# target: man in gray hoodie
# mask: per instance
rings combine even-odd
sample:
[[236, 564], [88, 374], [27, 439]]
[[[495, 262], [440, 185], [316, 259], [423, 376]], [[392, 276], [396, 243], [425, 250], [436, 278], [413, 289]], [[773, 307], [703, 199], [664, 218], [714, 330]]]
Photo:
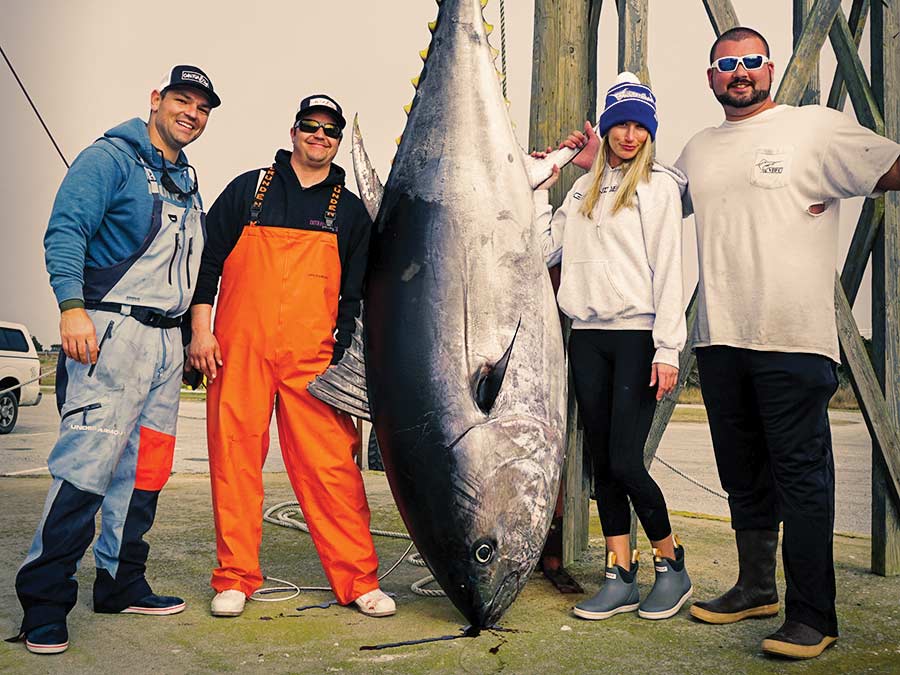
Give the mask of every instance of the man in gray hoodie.
[[144, 576], [149, 546], [142, 539], [154, 520], [159, 493], [171, 472], [183, 358], [180, 319], [190, 305], [204, 241], [202, 204], [195, 174], [181, 149], [203, 134], [211, 109], [221, 104], [207, 75], [194, 66], [178, 65], [168, 71], [162, 83], [151, 92], [149, 121], [135, 118], [112, 129], [78, 156], [58, 190], [45, 238], [46, 264], [61, 313], [60, 332], [62, 347], [57, 370], [57, 404], [61, 413], [60, 436], [47, 461], [53, 480], [32, 545], [16, 577], [16, 592], [25, 612], [20, 633], [29, 651], [40, 654], [60, 653], [68, 647], [66, 616], [77, 600], [76, 567], [93, 538], [95, 513], [102, 509], [101, 535], [94, 546], [96, 577], [93, 590], [94, 612], [166, 615], [184, 611], [182, 599], [154, 594]]

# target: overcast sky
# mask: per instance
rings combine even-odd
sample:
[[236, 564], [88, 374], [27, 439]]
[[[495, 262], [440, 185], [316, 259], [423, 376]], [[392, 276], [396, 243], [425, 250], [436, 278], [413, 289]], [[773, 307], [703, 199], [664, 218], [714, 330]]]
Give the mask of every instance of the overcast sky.
[[[278, 147], [289, 147], [289, 130], [299, 98], [311, 93], [328, 92], [341, 103], [349, 120], [358, 111], [367, 149], [383, 181], [387, 179], [395, 143], [406, 122], [402, 107], [412, 99], [411, 79], [422, 69], [418, 52], [429, 43], [427, 23], [436, 17], [437, 5], [431, 0], [271, 0], [265, 3], [200, 0], [184, 3], [95, 0], [0, 0], [0, 41], [68, 160], [108, 129], [129, 118], [148, 114], [150, 92], [173, 63], [200, 65], [211, 78], [224, 104], [213, 112], [204, 135], [185, 150], [196, 169], [207, 209], [230, 179], [248, 169], [268, 165]], [[42, 241], [52, 201], [66, 170], [4, 62], [0, 64], [0, 150], [0, 198], [5, 210], [0, 225], [0, 319], [25, 323], [45, 346], [58, 341], [58, 314], [44, 266]], [[673, 163], [685, 142], [699, 129], [721, 123], [723, 113], [706, 86], [707, 53], [714, 36], [700, 0], [650, 0], [649, 67], [659, 110], [658, 158]], [[513, 122], [523, 148], [527, 144], [533, 31], [533, 0], [506, 0], [508, 87]], [[769, 39], [778, 79], [791, 54], [790, 4], [784, 0], [732, 0], [741, 22], [762, 31]], [[600, 30], [599, 83], [603, 93], [616, 74], [616, 2], [605, 1]], [[861, 200], [845, 202], [840, 255], [842, 261]], [[686, 222], [686, 288], [697, 280], [692, 227]], [[484, 15], [496, 28], [492, 41], [500, 48], [499, 0], [490, 0]], [[827, 44], [822, 59], [823, 91], [827, 93], [835, 64]], [[350, 188], [355, 189], [348, 142], [344, 143], [336, 161], [348, 170]], [[857, 319], [863, 329], [870, 327], [867, 290], [861, 294]], [[472, 129], [472, 142], [479, 142], [478, 129]]]

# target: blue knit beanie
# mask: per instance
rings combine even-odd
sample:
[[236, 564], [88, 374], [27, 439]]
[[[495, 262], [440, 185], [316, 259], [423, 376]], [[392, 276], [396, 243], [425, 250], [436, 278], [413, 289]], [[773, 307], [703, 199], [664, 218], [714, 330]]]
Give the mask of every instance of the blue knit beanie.
[[599, 130], [601, 136], [605, 136], [611, 127], [620, 123], [632, 121], [640, 124], [648, 130], [651, 140], [655, 140], [658, 123], [656, 112], [656, 100], [649, 86], [640, 83], [639, 79], [631, 72], [625, 71], [618, 76], [615, 84], [608, 90], [605, 101], [605, 108], [600, 117]]

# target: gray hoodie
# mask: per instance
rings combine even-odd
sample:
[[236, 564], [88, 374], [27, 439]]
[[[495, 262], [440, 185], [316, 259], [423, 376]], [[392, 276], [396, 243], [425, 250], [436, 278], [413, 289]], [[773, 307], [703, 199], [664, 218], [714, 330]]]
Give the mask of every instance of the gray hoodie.
[[590, 218], [581, 214], [580, 209], [594, 177], [592, 171], [576, 181], [560, 208], [553, 214], [546, 189], [534, 192], [537, 232], [549, 267], [562, 261], [562, 276], [557, 298], [561, 310], [573, 320], [573, 329], [651, 330], [656, 350], [653, 362], [679, 367], [679, 351], [685, 347], [686, 334], [682, 282], [682, 231], [681, 192], [686, 184], [684, 176], [677, 170], [655, 163], [649, 181], [638, 184], [636, 206], [612, 214], [612, 204], [621, 173], [618, 169], [606, 171], [599, 201]]

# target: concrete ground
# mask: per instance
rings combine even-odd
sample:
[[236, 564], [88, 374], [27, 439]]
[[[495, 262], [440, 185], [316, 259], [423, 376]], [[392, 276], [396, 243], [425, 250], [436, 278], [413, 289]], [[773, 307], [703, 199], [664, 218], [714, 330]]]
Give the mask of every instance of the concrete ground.
[[[871, 529], [871, 442], [861, 414], [854, 411], [831, 411], [836, 476], [835, 531], [868, 535]], [[40, 406], [20, 409], [18, 425], [12, 434], [0, 437], [0, 475], [46, 475], [46, 459], [57, 435], [59, 420], [52, 391], [46, 391]], [[722, 492], [717, 475], [708, 424], [702, 423], [673, 423], [668, 426], [658, 452], [660, 459], [717, 492]], [[181, 401], [173, 473], [208, 473], [208, 464], [206, 446], [205, 403], [201, 401]], [[655, 462], [650, 471], [666, 495], [669, 509], [728, 517], [727, 501], [688, 481], [660, 462]], [[273, 422], [269, 455], [265, 471], [284, 471], [279, 442]], [[680, 410], [691, 413], [702, 413], [702, 406], [679, 406]], [[368, 424], [363, 431], [367, 438]]]
[[[884, 578], [869, 574], [869, 540], [862, 536], [836, 536], [835, 554], [841, 639], [816, 661], [792, 663], [762, 656], [758, 642], [779, 626], [783, 617], [742, 622], [731, 626], [705, 626], [689, 619], [685, 610], [669, 621], [648, 622], [631, 613], [600, 622], [584, 622], [570, 615], [571, 605], [583, 596], [562, 596], [537, 573], [501, 622], [509, 632], [486, 632], [477, 638], [437, 642], [363, 652], [361, 646], [457, 634], [464, 620], [446, 599], [415, 596], [408, 588], [424, 571], [404, 563], [381, 583], [387, 591], [397, 593], [398, 615], [374, 620], [347, 608], [296, 610], [329, 599], [328, 592], [307, 592], [291, 601], [249, 604], [242, 617], [216, 620], [208, 614], [210, 571], [216, 560], [202, 429], [202, 406], [189, 404], [182, 409], [175, 474], [162, 494], [157, 522], [147, 538], [152, 547], [148, 577], [157, 592], [183, 595], [189, 606], [183, 614], [167, 617], [93, 615], [89, 602], [94, 560], [87, 555], [77, 575], [82, 591], [69, 620], [71, 647], [64, 655], [40, 657], [28, 654], [22, 644], [0, 644], [0, 671], [31, 673], [145, 672], [436, 673], [587, 673], [636, 671], [736, 673], [799, 672], [900, 672], [900, 577]], [[0, 438], [0, 473], [19, 474], [0, 478], [0, 636], [14, 636], [22, 616], [12, 587], [16, 568], [26, 554], [50, 480], [34, 463], [44, 460], [56, 433], [52, 399], [37, 408], [22, 410], [21, 425], [12, 435]], [[726, 521], [674, 513], [673, 525], [684, 541], [696, 598], [708, 598], [727, 589], [735, 578], [733, 538]], [[308, 535], [266, 523], [261, 558], [264, 573], [303, 585], [321, 585], [325, 580]], [[720, 490], [706, 452], [708, 429], [702, 424], [677, 424], [668, 431], [659, 455], [714, 488]], [[868, 493], [868, 450], [854, 449], [866, 427], [854, 422], [834, 426], [837, 472], [854, 489], [844, 496], [839, 482], [837, 501], [853, 508], [854, 490]], [[674, 511], [716, 511], [719, 498], [708, 494], [658, 464], [655, 471]], [[375, 527], [403, 530], [383, 474], [366, 471], [365, 478]], [[571, 570], [590, 594], [600, 585], [603, 550], [596, 515], [591, 521], [591, 549]], [[266, 505], [293, 499], [286, 476], [279, 469], [277, 445], [272, 447], [266, 477]], [[379, 538], [375, 541], [384, 571], [407, 547], [403, 540]], [[645, 563], [639, 575], [642, 594], [652, 585], [652, 566]], [[779, 586], [783, 598], [783, 574], [779, 564]], [[650, 546], [640, 541], [646, 559]], [[852, 442], [838, 441], [845, 432]]]

